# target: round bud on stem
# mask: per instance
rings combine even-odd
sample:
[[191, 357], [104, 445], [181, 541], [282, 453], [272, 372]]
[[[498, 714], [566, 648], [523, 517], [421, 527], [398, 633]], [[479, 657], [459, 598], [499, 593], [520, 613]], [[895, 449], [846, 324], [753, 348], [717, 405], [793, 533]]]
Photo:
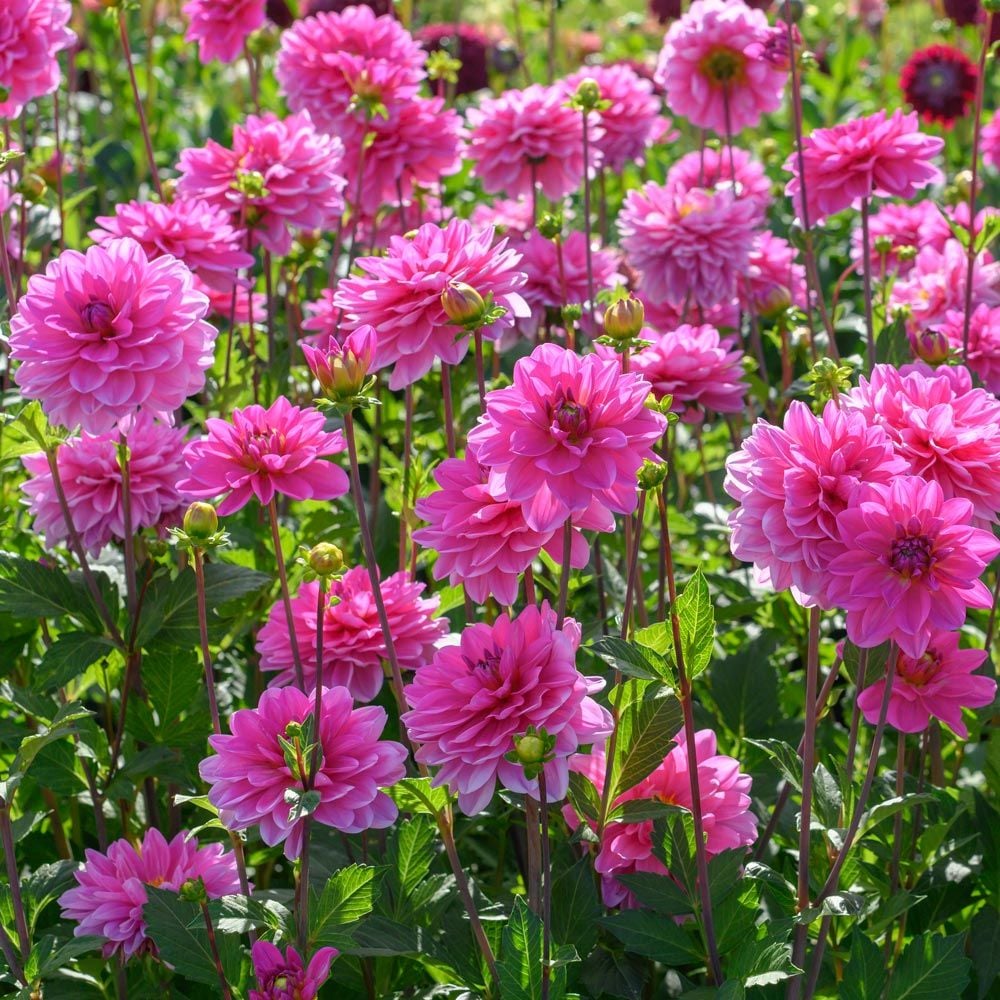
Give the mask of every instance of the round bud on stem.
[[486, 302], [476, 289], [464, 282], [452, 280], [441, 294], [441, 306], [450, 320], [457, 325], [467, 328], [477, 328], [484, 318], [487, 310]]
[[190, 504], [183, 518], [183, 530], [192, 540], [203, 541], [208, 539], [218, 531], [218, 517], [215, 507], [209, 503], [197, 501]]
[[337, 573], [344, 567], [343, 553], [337, 546], [331, 543], [318, 543], [309, 550], [308, 557], [309, 568], [319, 577], [328, 577]]
[[602, 99], [599, 83], [591, 77], [587, 77], [580, 82], [574, 95], [577, 106], [584, 111], [591, 111], [596, 110]]
[[920, 359], [931, 365], [938, 365], [944, 363], [948, 358], [950, 347], [947, 336], [940, 330], [928, 330], [920, 331], [913, 339], [915, 352]]
[[604, 330], [606, 335], [617, 340], [630, 340], [636, 338], [641, 332], [644, 322], [644, 307], [642, 301], [630, 294], [627, 298], [621, 299], [609, 306], [604, 315]]
[[646, 459], [638, 472], [638, 486], [641, 491], [651, 491], [661, 486], [667, 477], [668, 467], [666, 462], [654, 462]]
[[544, 739], [539, 735], [532, 733], [514, 737], [516, 755], [519, 762], [526, 765], [535, 765], [543, 763], [546, 753], [546, 744]]

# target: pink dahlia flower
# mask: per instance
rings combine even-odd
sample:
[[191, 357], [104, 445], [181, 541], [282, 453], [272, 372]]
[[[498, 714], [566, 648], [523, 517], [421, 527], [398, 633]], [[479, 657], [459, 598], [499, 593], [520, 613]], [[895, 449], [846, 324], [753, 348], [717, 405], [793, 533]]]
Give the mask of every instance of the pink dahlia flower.
[[758, 207], [758, 220], [762, 224], [772, 201], [771, 184], [761, 163], [753, 158], [749, 152], [739, 147], [719, 150], [706, 146], [702, 151], [697, 150], [684, 155], [671, 166], [666, 177], [665, 186], [670, 196], [682, 195], [694, 188], [715, 189], [725, 188], [731, 190], [740, 200], [752, 200]]
[[869, 379], [861, 378], [858, 387], [845, 396], [846, 405], [859, 409], [868, 423], [883, 428], [898, 455], [906, 460], [912, 474], [937, 482], [946, 499], [958, 497], [968, 500], [973, 506], [977, 523], [984, 525], [994, 522], [1000, 509], [1000, 470], [995, 459], [1000, 452], [1000, 401], [986, 390], [971, 387], [964, 391], [947, 378], [916, 372], [902, 373], [888, 365], [877, 365]]
[[359, 394], [364, 387], [370, 369], [373, 363], [377, 340], [377, 335], [373, 327], [365, 325], [359, 327], [347, 336], [330, 334], [325, 339], [321, 336], [315, 338], [315, 345], [303, 341], [300, 346], [312, 375], [319, 383], [321, 391], [326, 398], [340, 401]]
[[[119, 431], [98, 435], [82, 434], [58, 445], [57, 465], [73, 524], [86, 550], [95, 555], [113, 539], [123, 540], [126, 534], [122, 496], [122, 478], [118, 455]], [[132, 533], [174, 521], [186, 500], [175, 485], [182, 468], [184, 431], [155, 423], [148, 415], [139, 414], [128, 433], [131, 525]], [[69, 536], [46, 456], [41, 453], [23, 456], [22, 462], [31, 476], [22, 486], [37, 528], [44, 533], [46, 547], [51, 548], [67, 540]]]
[[427, 53], [392, 15], [378, 16], [366, 5], [349, 6], [340, 13], [320, 13], [298, 21], [282, 35], [274, 73], [292, 111], [308, 111], [317, 127], [330, 134], [354, 136], [359, 130], [363, 132], [368, 108], [380, 102], [390, 113], [415, 97], [426, 74], [423, 68]]
[[963, 624], [968, 608], [990, 608], [993, 597], [978, 577], [1000, 550], [1000, 544], [991, 533], [973, 526], [973, 506], [967, 499], [946, 499], [938, 483], [915, 476], [897, 476], [890, 485], [866, 484], [859, 487], [836, 519], [843, 551], [826, 564], [831, 602], [847, 611], [846, 627], [849, 639], [861, 648], [875, 647], [888, 640], [896, 641], [903, 653], [917, 659], [925, 653], [935, 632], [956, 630]]
[[[383, 663], [388, 657], [368, 572], [364, 567], [355, 567], [331, 583], [323, 615], [324, 657], [321, 684], [346, 687], [357, 702], [368, 702], [375, 698], [383, 685]], [[435, 617], [439, 602], [438, 597], [421, 598], [425, 584], [413, 581], [402, 571], [381, 580], [380, 588], [400, 668], [417, 669], [429, 661], [448, 629], [447, 618]], [[257, 647], [263, 672], [277, 672], [270, 682], [272, 686], [295, 685], [295, 671], [284, 607], [280, 601], [271, 608], [267, 621], [258, 634]], [[315, 689], [317, 668], [316, 650], [318, 583], [305, 582], [291, 601], [296, 639], [302, 662], [306, 691]]]
[[7, 0], [0, 8], [0, 88], [4, 92], [0, 104], [0, 118], [11, 120], [19, 116], [27, 102], [52, 93], [58, 88], [60, 79], [58, 53], [70, 47], [76, 41], [76, 34], [67, 27], [73, 12], [68, 0]]
[[[726, 850], [749, 846], [756, 840], [757, 819], [750, 810], [751, 776], [741, 772], [738, 760], [718, 753], [715, 732], [707, 729], [695, 732], [696, 758], [707, 853], [710, 857]], [[601, 876], [602, 894], [606, 906], [634, 908], [640, 905], [633, 895], [616, 877], [622, 874], [648, 872], [665, 875], [670, 874], [653, 852], [653, 821], [613, 822], [606, 827], [594, 866]], [[685, 736], [682, 731], [673, 739], [676, 744], [649, 777], [616, 797], [613, 807], [629, 801], [652, 800], [691, 809], [690, 768]], [[571, 770], [581, 773], [592, 782], [599, 793], [603, 791], [606, 768], [605, 753], [599, 750], [587, 757], [577, 756], [570, 763]], [[563, 812], [571, 827], [578, 827], [580, 820], [568, 806]]]
[[272, 943], [258, 939], [252, 946], [251, 955], [255, 977], [259, 988], [249, 990], [248, 1000], [316, 1000], [320, 988], [329, 976], [331, 963], [339, 953], [334, 947], [322, 947], [317, 950], [307, 965], [297, 950], [289, 945], [284, 954]]
[[804, 266], [795, 262], [797, 252], [789, 242], [766, 231], [758, 233], [749, 255], [749, 264], [745, 279], [738, 286], [742, 306], [766, 317], [774, 315], [791, 306], [805, 307], [807, 299], [807, 291]]
[[[576, 190], [582, 182], [585, 167], [582, 148], [583, 132], [581, 113], [566, 106], [567, 94], [563, 86], [545, 86], [534, 84], [523, 90], [508, 90], [499, 97], [483, 99], [478, 108], [470, 108], [466, 116], [472, 129], [467, 155], [474, 161], [473, 172], [488, 193], [505, 192], [509, 197], [532, 196], [533, 182], [537, 183], [547, 198], [559, 200]], [[596, 114], [592, 114], [587, 136], [592, 142], [589, 167], [593, 169], [600, 164], [599, 144], [604, 136]]]
[[856, 412], [829, 401], [819, 418], [804, 404], [795, 400], [790, 405], [782, 428], [759, 419], [743, 446], [726, 461], [725, 491], [740, 505], [729, 515], [732, 553], [740, 560], [753, 563], [759, 581], [781, 591], [791, 588], [801, 602], [829, 607], [827, 563], [842, 550], [837, 518], [860, 483], [888, 484], [907, 471], [905, 461], [895, 455], [888, 435]]
[[710, 325], [693, 326], [684, 324], [672, 331], [658, 336], [643, 336], [653, 342], [633, 356], [632, 368], [648, 381], [658, 400], [669, 394], [673, 396], [672, 410], [677, 413], [691, 413], [700, 422], [702, 409], [721, 413], [742, 412], [747, 388], [742, 365], [743, 354], [736, 346], [736, 337], [721, 338], [718, 330]]
[[758, 219], [758, 205], [754, 200], [737, 198], [731, 190], [709, 190], [697, 188], [673, 195], [663, 186], [649, 181], [642, 189], [628, 191], [619, 220], [622, 246], [628, 252], [630, 263], [642, 272], [640, 285], [651, 298], [679, 305], [688, 302], [706, 308], [731, 300], [736, 295], [738, 279], [746, 274]]
[[217, 510], [223, 516], [241, 509], [254, 497], [265, 506], [279, 493], [297, 500], [311, 499], [328, 500], [344, 495], [349, 489], [348, 477], [340, 467], [322, 459], [345, 450], [342, 432], [324, 432], [325, 416], [315, 409], [295, 407], [285, 397], [278, 397], [268, 409], [255, 405], [233, 410], [231, 422], [211, 418], [206, 421], [207, 435], [188, 444], [183, 455], [188, 475], [177, 486], [191, 497], [205, 499], [226, 495]]
[[94, 242], [102, 245], [117, 237], [130, 237], [141, 245], [150, 259], [171, 255], [186, 264], [204, 284], [224, 292], [232, 291], [239, 269], [252, 267], [255, 258], [245, 250], [246, 240], [244, 232], [234, 227], [227, 211], [202, 201], [178, 199], [170, 203], [134, 201], [117, 205], [114, 215], [97, 217], [96, 222], [101, 228], [93, 230], [88, 234]]
[[981, 146], [984, 163], [996, 170], [1000, 170], [1000, 114], [995, 113], [989, 122], [982, 127], [981, 136]]
[[[913, 260], [899, 260], [898, 250], [905, 246], [919, 249], [928, 244], [929, 228], [937, 230], [939, 221], [946, 231], [946, 239], [952, 235], [936, 205], [929, 201], [920, 201], [913, 204], [885, 203], [869, 219], [869, 238], [872, 266], [875, 273], [880, 274], [882, 259], [875, 246], [876, 241], [887, 236], [892, 242], [892, 248], [885, 256], [885, 268], [890, 274], [907, 275], [913, 266]], [[859, 268], [863, 265], [862, 231], [860, 225], [852, 233], [852, 259]], [[937, 250], [943, 250], [943, 241]]]
[[[219, 809], [222, 822], [231, 830], [242, 830], [259, 824], [261, 839], [271, 847], [283, 842], [285, 857], [296, 859], [302, 850], [304, 817], [292, 818], [286, 794], [304, 791], [303, 776], [290, 770], [279, 737], [289, 741], [297, 739], [288, 729], [301, 723], [314, 711], [313, 696], [293, 687], [265, 689], [256, 708], [237, 710], [229, 720], [230, 734], [215, 734], [208, 739], [214, 754], [201, 762], [198, 773], [210, 784], [209, 799]], [[386, 710], [373, 706], [354, 709], [351, 694], [345, 687], [324, 688], [318, 735], [321, 745], [319, 769], [311, 788], [320, 795], [320, 803], [311, 815], [314, 821], [349, 835], [390, 826], [398, 816], [395, 804], [380, 788], [392, 785], [405, 776], [406, 749], [398, 743], [379, 739], [386, 722]]]
[[[926, 651], [918, 657], [899, 654], [887, 712], [887, 722], [901, 733], [919, 733], [928, 727], [931, 718], [939, 719], [961, 737], [966, 738], [969, 732], [962, 718], [962, 708], [980, 708], [991, 704], [996, 694], [997, 684], [991, 677], [973, 674], [986, 658], [986, 650], [960, 649], [958, 632], [940, 632], [932, 634]], [[858, 705], [868, 723], [877, 724], [887, 681], [884, 677], [867, 687], [857, 697]]]
[[415, 382], [429, 371], [436, 360], [455, 365], [465, 356], [469, 338], [446, 315], [440, 301], [442, 292], [453, 282], [463, 282], [476, 289], [484, 299], [491, 294], [496, 304], [505, 307], [508, 313], [484, 334], [489, 337], [512, 325], [515, 317], [527, 315], [528, 309], [518, 291], [526, 279], [518, 269], [520, 254], [508, 248], [506, 239], [494, 245], [494, 232], [489, 228], [476, 233], [469, 222], [454, 218], [443, 228], [431, 223], [421, 226], [412, 239], [393, 237], [386, 256], [361, 258], [357, 263], [365, 275], [342, 279], [332, 302], [344, 310], [347, 328], [370, 323], [378, 332], [378, 343], [373, 370], [393, 366], [388, 386], [395, 390]]
[[500, 232], [511, 232], [526, 236], [535, 229], [531, 201], [524, 198], [510, 199], [500, 198], [489, 204], [478, 203], [469, 219], [477, 229], [492, 226]]
[[78, 885], [62, 894], [59, 901], [65, 918], [75, 921], [74, 936], [96, 935], [106, 940], [103, 949], [106, 958], [120, 951], [125, 960], [137, 953], [155, 952], [155, 946], [147, 936], [143, 910], [148, 898], [145, 887], [152, 886], [177, 892], [186, 881], [201, 878], [210, 900], [241, 891], [234, 854], [224, 851], [219, 843], [199, 848], [197, 840], [182, 831], [168, 843], [158, 829], [147, 829], [139, 849], [123, 838], [112, 843], [104, 855], [88, 848], [84, 865], [74, 873]]
[[535, 531], [550, 531], [572, 514], [585, 512], [595, 502], [617, 513], [631, 513], [637, 504], [636, 474], [645, 459], [655, 460], [653, 445], [666, 430], [666, 418], [645, 406], [651, 387], [639, 374], [622, 374], [618, 362], [606, 360], [594, 354], [582, 357], [555, 344], [543, 344], [515, 364], [512, 386], [488, 393], [485, 413], [467, 438], [482, 464], [490, 467], [490, 491], [522, 504], [526, 523]]
[[235, 306], [233, 290], [222, 291], [201, 283], [196, 277], [196, 286], [209, 298], [211, 316], [228, 324], [231, 317], [235, 324], [247, 325], [251, 323], [260, 324], [266, 320], [266, 294], [250, 291], [246, 288], [236, 285]]
[[264, 25], [266, 0], [187, 0], [182, 9], [189, 22], [185, 39], [190, 42], [198, 42], [200, 60], [206, 63], [216, 59], [224, 63], [234, 62], [242, 53], [247, 40], [252, 33]]
[[[992, 394], [1000, 396], [1000, 308], [978, 305], [970, 316], [968, 351], [965, 356], [966, 363]], [[950, 345], [957, 351], [962, 351], [964, 336], [964, 313], [957, 310], [947, 312], [944, 321], [939, 328], [946, 336]]]
[[762, 49], [772, 32], [762, 11], [752, 10], [739, 0], [695, 0], [688, 11], [669, 28], [660, 54], [655, 79], [665, 90], [668, 109], [697, 127], [712, 129], [721, 135], [733, 134], [758, 123], [763, 114], [774, 111], [780, 107], [788, 69], [763, 56]]
[[736, 298], [708, 308], [681, 303], [676, 304], [652, 298], [640, 287], [635, 294], [643, 302], [646, 322], [651, 329], [661, 332], [673, 330], [678, 326], [696, 319], [698, 323], [711, 325], [719, 329], [738, 330], [740, 322], [739, 306]]
[[632, 67], [621, 63], [584, 67], [565, 80], [566, 93], [573, 94], [583, 80], [592, 79], [598, 83], [602, 101], [610, 101], [610, 106], [600, 111], [598, 120], [604, 135], [594, 144], [603, 157], [604, 167], [619, 173], [627, 163], [644, 163], [644, 151], [657, 139], [657, 124], [665, 123], [662, 117], [660, 100], [655, 96], [652, 83], [638, 75]]
[[[911, 198], [920, 190], [943, 179], [942, 173], [931, 161], [943, 148], [944, 140], [920, 132], [917, 113], [907, 114], [898, 109], [889, 116], [884, 110], [827, 128], [816, 129], [804, 139], [802, 157], [804, 168], [808, 222], [813, 224], [873, 196]], [[799, 156], [793, 152], [784, 167], [794, 175], [785, 192], [795, 198], [796, 210], [803, 217], [801, 192], [803, 180], [799, 173]]]
[[141, 408], [155, 414], [170, 414], [204, 385], [204, 371], [212, 364], [216, 330], [203, 320], [209, 308], [207, 297], [195, 289], [190, 270], [170, 255], [150, 261], [140, 244], [126, 237], [87, 249], [86, 255], [69, 249], [50, 262], [44, 273], [32, 277], [11, 321], [10, 355], [21, 364], [14, 375], [25, 397], [39, 400], [51, 421], [69, 428], [81, 427], [92, 434], [104, 433]]
[[572, 619], [566, 619], [561, 630], [556, 628], [556, 613], [545, 603], [541, 608], [531, 605], [514, 619], [502, 614], [493, 625], [475, 624], [463, 630], [460, 645], [441, 648], [431, 663], [419, 669], [405, 691], [410, 710], [401, 717], [413, 740], [420, 745], [415, 755], [420, 762], [439, 769], [434, 777], [434, 785], [447, 785], [458, 794], [459, 807], [468, 815], [479, 813], [489, 804], [498, 781], [509, 790], [539, 796], [537, 779], [527, 780], [521, 766], [505, 758], [514, 748], [514, 738], [533, 726], [556, 738], [554, 760], [544, 765], [548, 801], [557, 802], [567, 794], [570, 756], [581, 746], [606, 738], [612, 730], [611, 716], [589, 696], [605, 687], [602, 678], [581, 676], [575, 665], [581, 635], [580, 626]]
[[[517, 596], [519, 576], [545, 548], [556, 561], [562, 561], [562, 526], [540, 532], [528, 527], [521, 504], [493, 494], [489, 486], [489, 470], [479, 462], [473, 448], [469, 448], [464, 459], [448, 459], [435, 468], [434, 477], [441, 489], [417, 501], [416, 514], [430, 525], [415, 532], [413, 538], [419, 545], [437, 550], [438, 556], [433, 566], [434, 579], [447, 579], [452, 586], [462, 584], [470, 597], [482, 605], [491, 594], [503, 605], [512, 606]], [[578, 530], [573, 537], [571, 565], [581, 569], [588, 561], [589, 547]]]
[[291, 245], [290, 229], [322, 229], [334, 226], [344, 209], [343, 192], [346, 182], [341, 173], [343, 146], [339, 139], [318, 132], [306, 114], [296, 114], [282, 120], [269, 113], [262, 116], [249, 115], [244, 125], [234, 126], [231, 149], [211, 140], [202, 148], [187, 148], [180, 153], [178, 191], [187, 198], [200, 198], [229, 213], [239, 225], [250, 230], [255, 241], [279, 256], [287, 253]]

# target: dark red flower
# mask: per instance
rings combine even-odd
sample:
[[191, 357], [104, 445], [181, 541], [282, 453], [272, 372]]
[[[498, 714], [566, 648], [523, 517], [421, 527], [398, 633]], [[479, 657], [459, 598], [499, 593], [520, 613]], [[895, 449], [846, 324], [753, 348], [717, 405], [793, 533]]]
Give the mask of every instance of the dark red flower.
[[473, 93], [489, 86], [488, 59], [492, 45], [489, 39], [480, 29], [468, 24], [435, 23], [426, 25], [418, 30], [414, 37], [429, 53], [443, 49], [461, 62], [455, 92], [459, 94]]
[[908, 103], [927, 121], [937, 121], [948, 127], [966, 114], [975, 96], [977, 77], [977, 69], [964, 53], [957, 48], [938, 44], [914, 52], [901, 71], [900, 84]]
[[393, 7], [392, 0], [306, 0], [303, 6], [302, 16], [310, 16], [322, 12], [342, 13], [345, 7], [359, 5], [368, 6], [379, 16], [392, 13]]
[[984, 18], [980, 0], [944, 0], [943, 6], [946, 14], [956, 26], [964, 26], [980, 22]]
[[661, 24], [665, 24], [668, 21], [676, 19], [680, 17], [682, 12], [682, 4], [681, 0], [649, 0], [648, 6], [650, 14], [658, 19]]

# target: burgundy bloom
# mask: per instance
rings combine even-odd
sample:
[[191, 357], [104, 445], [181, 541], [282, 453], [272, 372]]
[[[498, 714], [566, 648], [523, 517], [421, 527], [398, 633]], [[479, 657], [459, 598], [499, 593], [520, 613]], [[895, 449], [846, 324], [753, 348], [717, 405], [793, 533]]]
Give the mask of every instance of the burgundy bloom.
[[900, 84], [907, 102], [926, 122], [936, 121], [948, 126], [966, 115], [975, 96], [978, 76], [977, 68], [962, 51], [952, 46], [936, 44], [913, 53], [901, 71]]
[[472, 24], [436, 23], [425, 25], [416, 32], [414, 37], [429, 53], [443, 50], [461, 62], [454, 93], [459, 95], [473, 93], [489, 86], [489, 54], [492, 47], [491, 41], [483, 31]]

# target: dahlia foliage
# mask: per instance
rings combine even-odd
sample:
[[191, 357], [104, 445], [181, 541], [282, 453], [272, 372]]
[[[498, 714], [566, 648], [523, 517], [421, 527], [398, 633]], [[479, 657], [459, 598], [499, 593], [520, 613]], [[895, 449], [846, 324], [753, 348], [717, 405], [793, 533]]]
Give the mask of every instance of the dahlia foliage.
[[843, 4], [726, 0], [457, 4], [379, 0], [0, 0], [0, 995], [27, 998], [220, 997], [224, 1000], [663, 1000], [668, 997], [988, 1000], [1000, 984], [1000, 718], [995, 665], [1000, 649], [1000, 119], [996, 106], [1000, 0], [850, 0]]

